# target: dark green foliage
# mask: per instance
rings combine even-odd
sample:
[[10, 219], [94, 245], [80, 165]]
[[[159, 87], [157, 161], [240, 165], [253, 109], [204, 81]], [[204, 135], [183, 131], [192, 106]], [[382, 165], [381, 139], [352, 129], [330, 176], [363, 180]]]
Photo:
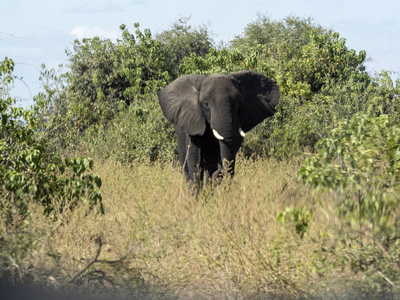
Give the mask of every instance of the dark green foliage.
[[303, 206], [297, 209], [292, 206], [290, 206], [279, 212], [277, 216], [277, 221], [282, 224], [283, 228], [287, 224], [294, 225], [295, 230], [298, 235], [302, 240], [310, 225], [311, 225], [312, 213], [307, 207]]
[[157, 34], [156, 39], [162, 44], [162, 48], [167, 54], [166, 65], [166, 69], [173, 78], [177, 78], [179, 75], [179, 66], [185, 57], [189, 57], [193, 54], [199, 57], [205, 57], [206, 55], [214, 45], [214, 43], [210, 36], [211, 35], [206, 25], [204, 25], [194, 28], [188, 24], [189, 18], [181, 18], [173, 24], [170, 29]]
[[[110, 108], [117, 109], [118, 101], [123, 101], [128, 104], [134, 101], [136, 96], [143, 95], [159, 90], [168, 79], [168, 74], [165, 74], [165, 54], [159, 42], [152, 38], [151, 32], [147, 29], [142, 32], [139, 29], [139, 24], [135, 24], [135, 34], [130, 34], [125, 25], [121, 25], [122, 39], [114, 43], [109, 40], [96, 37], [92, 39], [75, 40], [73, 51], [68, 52], [70, 72], [68, 78], [68, 87], [71, 94], [70, 101], [78, 101], [74, 98], [80, 98], [94, 107], [95, 115], [100, 114], [106, 109], [95, 106], [103, 103], [107, 104], [107, 113], [103, 118], [108, 119], [114, 115]], [[112, 114], [108, 118], [107, 114]]]
[[310, 183], [316, 190], [325, 188], [339, 191], [344, 194], [343, 201], [339, 207], [342, 214], [351, 214], [356, 216], [361, 220], [367, 220], [373, 222], [377, 227], [385, 226], [387, 215], [393, 213], [398, 206], [398, 184], [400, 180], [400, 129], [395, 123], [390, 121], [389, 116], [384, 114], [375, 117], [364, 114], [356, 114], [348, 121], [343, 119], [332, 132], [332, 136], [318, 141], [318, 153], [306, 159], [299, 171], [299, 178], [305, 183]]
[[89, 148], [94, 147], [96, 153], [106, 158], [111, 156], [124, 163], [129, 163], [136, 161], [143, 163], [152, 163], [156, 161], [169, 162], [177, 159], [177, 154], [176, 137], [173, 126], [166, 120], [162, 113], [156, 96], [149, 97], [145, 100], [136, 102], [132, 105], [122, 110], [118, 116], [114, 118], [107, 128], [102, 127], [96, 135], [88, 134], [85, 138], [87, 139]]
[[[158, 157], [159, 149], [166, 149], [164, 139], [143, 142], [141, 131], [150, 132], [164, 127], [162, 115], [147, 112], [147, 99], [152, 99], [157, 91], [180, 74], [198, 74], [227, 73], [251, 69], [261, 72], [277, 81], [281, 92], [281, 100], [275, 116], [265, 121], [247, 135], [242, 150], [246, 157], [272, 155], [282, 158], [312, 151], [318, 140], [330, 136], [332, 127], [342, 119], [350, 119], [354, 113], [365, 112], [372, 103], [376, 109], [396, 116], [398, 109], [392, 104], [398, 93], [388, 75], [384, 73], [375, 78], [366, 73], [364, 63], [366, 55], [364, 51], [357, 52], [347, 48], [345, 39], [313, 23], [312, 19], [303, 19], [291, 16], [281, 21], [273, 21], [261, 14], [257, 21], [249, 24], [242, 35], [235, 38], [230, 49], [208, 48], [213, 45], [207, 27], [192, 28], [188, 23], [188, 19], [180, 19], [172, 25], [171, 29], [162, 32], [153, 38], [149, 30], [140, 31], [137, 23], [135, 36], [122, 25], [122, 39], [114, 42], [97, 38], [76, 41], [72, 50], [68, 52], [70, 71], [58, 76], [52, 71], [44, 71], [45, 92], [38, 96], [38, 103], [42, 103], [45, 129], [53, 136], [51, 140], [56, 148], [63, 148], [77, 145], [79, 136], [83, 133], [91, 140], [114, 140], [117, 136], [116, 124], [128, 122], [133, 126], [123, 126], [129, 130], [112, 145], [119, 145], [118, 149], [131, 149], [120, 157], [125, 162], [140, 157], [140, 161], [152, 161]], [[136, 116], [131, 112], [144, 109], [144, 116]], [[125, 112], [127, 106], [130, 113]], [[138, 150], [141, 154], [134, 154]]]
[[372, 79], [373, 81], [369, 88], [367, 92], [370, 94], [371, 102], [371, 107], [369, 107], [370, 113], [375, 115], [384, 114], [388, 114], [395, 124], [400, 124], [400, 78], [398, 78], [395, 83], [390, 76], [391, 75], [388, 71], [383, 71], [377, 75]]
[[247, 56], [237, 50], [230, 51], [226, 49], [218, 50], [212, 47], [209, 52], [205, 57], [201, 57], [191, 54], [190, 57], [185, 57], [179, 67], [182, 74], [209, 74], [220, 73], [225, 74], [232, 73], [237, 71], [253, 69], [268, 75], [272, 77], [273, 72], [263, 60], [258, 50], [255, 50]]
[[[134, 36], [127, 30], [125, 25], [121, 25], [122, 39], [114, 43], [107, 39], [101, 39], [97, 37], [90, 39], [76, 40], [73, 46], [73, 50], [67, 52], [69, 59], [68, 72], [57, 76], [53, 70], [42, 70], [42, 80], [45, 84], [44, 92], [39, 94], [36, 101], [43, 110], [44, 122], [43, 126], [54, 135], [58, 142], [59, 147], [74, 146], [83, 132], [87, 130], [95, 132], [102, 126], [106, 126], [118, 113], [125, 105], [133, 103], [142, 97], [157, 92], [171, 79], [165, 69], [166, 53], [161, 48], [161, 43], [152, 38], [150, 31], [147, 29], [141, 32], [138, 24], [135, 24], [136, 31]], [[63, 84], [57, 84], [61, 79]]]
[[347, 82], [350, 79], [356, 82], [362, 81], [364, 85], [368, 84], [369, 77], [365, 72], [364, 62], [366, 57], [365, 51], [360, 51], [359, 55], [354, 50], [346, 48], [345, 39], [339, 38], [339, 34], [335, 32], [332, 36], [324, 35], [319, 35], [312, 31], [310, 33], [310, 43], [302, 47], [301, 53], [291, 57], [291, 53], [284, 51], [280, 53], [280, 57], [283, 58], [283, 64], [279, 67], [284, 68], [277, 77], [278, 82], [282, 88], [282, 93], [292, 94], [306, 99], [310, 99], [311, 95], [319, 92], [330, 84]]
[[99, 176], [84, 174], [93, 167], [93, 160], [89, 158], [66, 159], [64, 162], [47, 151], [48, 145], [46, 131], [39, 132], [38, 113], [37, 109], [24, 109], [15, 107], [15, 100], [9, 96], [9, 89], [13, 81], [12, 73], [14, 66], [13, 61], [6, 58], [0, 65], [1, 88], [0, 93], [0, 112], [1, 116], [0, 133], [0, 216], [3, 220], [11, 217], [11, 211], [15, 211], [24, 217], [28, 212], [28, 201], [34, 201], [41, 204], [45, 207], [45, 214], [51, 215], [54, 210], [61, 211], [65, 209], [71, 209], [81, 201], [88, 200], [91, 208], [98, 204], [101, 211], [103, 211], [100, 192], [101, 180]]
[[310, 32], [312, 31], [319, 35], [325, 35], [329, 37], [333, 34], [331, 31], [326, 29], [321, 26], [314, 23], [312, 18], [303, 19], [295, 16], [290, 16], [278, 21], [272, 20], [268, 17], [262, 14], [258, 14], [258, 20], [251, 22], [245, 27], [243, 34], [236, 36], [231, 43], [233, 48], [239, 50], [244, 53], [250, 53], [260, 45], [263, 46], [267, 46], [274, 51], [275, 58], [278, 58], [279, 52], [284, 49], [285, 53], [292, 53], [287, 57], [290, 59], [302, 51], [302, 47], [310, 43]]

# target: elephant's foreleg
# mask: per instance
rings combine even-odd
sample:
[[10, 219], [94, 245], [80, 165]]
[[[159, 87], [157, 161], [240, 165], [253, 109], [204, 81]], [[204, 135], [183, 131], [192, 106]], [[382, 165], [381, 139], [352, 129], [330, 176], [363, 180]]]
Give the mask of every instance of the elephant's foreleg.
[[186, 161], [188, 172], [188, 177], [189, 181], [193, 183], [196, 188], [199, 188], [201, 184], [203, 178], [204, 172], [201, 160], [201, 137], [197, 136], [190, 136], [190, 142], [187, 149], [187, 161]]

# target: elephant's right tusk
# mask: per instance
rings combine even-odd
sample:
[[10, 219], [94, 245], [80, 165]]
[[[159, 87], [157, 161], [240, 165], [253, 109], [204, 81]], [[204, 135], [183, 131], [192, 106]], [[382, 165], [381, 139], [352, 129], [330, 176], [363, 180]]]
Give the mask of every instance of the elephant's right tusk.
[[239, 127], [239, 132], [242, 137], [245, 137], [246, 133], [240, 128]]
[[219, 134], [215, 129], [213, 129], [213, 133], [215, 137], [219, 140], [223, 140], [225, 138]]

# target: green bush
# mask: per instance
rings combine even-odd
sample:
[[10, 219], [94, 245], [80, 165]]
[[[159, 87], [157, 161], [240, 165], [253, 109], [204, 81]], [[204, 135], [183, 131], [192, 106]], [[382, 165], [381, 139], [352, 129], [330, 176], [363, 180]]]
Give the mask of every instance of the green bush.
[[332, 32], [315, 23], [312, 18], [302, 18], [294, 16], [289, 16], [281, 20], [274, 20], [263, 14], [258, 14], [257, 20], [247, 24], [242, 34], [235, 36], [231, 43], [232, 47], [244, 53], [250, 53], [260, 45], [270, 48], [275, 48], [276, 50], [280, 47], [290, 48], [293, 56], [301, 51], [302, 47], [310, 43], [310, 32], [313, 31], [320, 35], [332, 36]]
[[[366, 56], [364, 51], [357, 52], [347, 47], [345, 39], [333, 32], [313, 23], [311, 19], [289, 17], [281, 21], [273, 21], [260, 15], [258, 20], [249, 24], [242, 35], [235, 38], [230, 48], [215, 49], [206, 26], [194, 28], [187, 24], [188, 19], [181, 19], [174, 23], [171, 29], [164, 31], [153, 38], [149, 30], [140, 31], [137, 23], [135, 35], [129, 33], [125, 25], [120, 26], [123, 32], [122, 39], [115, 43], [98, 38], [76, 41], [73, 50], [68, 52], [70, 71], [57, 76], [54, 71], [43, 70], [44, 92], [37, 97], [37, 103], [42, 109], [43, 127], [51, 136], [51, 149], [75, 148], [84, 132], [95, 144], [108, 136], [118, 148], [114, 151], [122, 161], [131, 161], [140, 157], [139, 161], [152, 161], [161, 156], [170, 158], [172, 155], [161, 155], [157, 153], [174, 153], [173, 149], [166, 150], [166, 146], [174, 147], [173, 143], [165, 143], [165, 136], [171, 139], [170, 133], [160, 135], [158, 142], [156, 136], [142, 138], [140, 130], [150, 132], [167, 128], [157, 106], [144, 103], [154, 101], [155, 93], [180, 74], [195, 74], [229, 73], [242, 70], [256, 70], [277, 81], [281, 92], [281, 99], [274, 117], [264, 121], [247, 135], [242, 148], [243, 154], [248, 157], [273, 155], [282, 158], [314, 151], [318, 140], [331, 136], [331, 131], [343, 118], [348, 120], [357, 112], [366, 112], [371, 105], [378, 111], [389, 114], [393, 118], [399, 115], [398, 97], [400, 85], [395, 86], [386, 72], [373, 77], [366, 73], [364, 63]], [[134, 115], [136, 109], [143, 109], [144, 115]], [[117, 134], [116, 126], [125, 128]], [[118, 149], [130, 149], [122, 154]], [[123, 125], [128, 120], [132, 127]], [[157, 112], [146, 111], [149, 107]]]
[[97, 205], [102, 212], [103, 210], [100, 191], [101, 181], [99, 176], [84, 173], [93, 168], [93, 160], [87, 157], [83, 158], [67, 159], [63, 162], [47, 150], [48, 146], [46, 132], [39, 130], [38, 111], [34, 109], [23, 109], [15, 106], [15, 100], [8, 95], [14, 79], [12, 74], [14, 67], [14, 62], [7, 58], [0, 63], [0, 76], [1, 82], [0, 97], [0, 113], [1, 117], [0, 136], [0, 211], [3, 218], [10, 218], [12, 210], [23, 216], [28, 214], [28, 201], [35, 201], [45, 207], [45, 214], [51, 215], [54, 210], [72, 209], [79, 201], [89, 201], [91, 208]]
[[277, 214], [277, 222], [281, 223], [283, 228], [286, 224], [294, 225], [294, 229], [302, 240], [311, 224], [312, 215], [312, 211], [305, 206], [303, 206], [297, 209], [293, 206], [289, 206], [284, 209]]
[[180, 18], [178, 21], [174, 22], [169, 30], [165, 30], [156, 35], [156, 39], [161, 43], [162, 47], [166, 54], [166, 71], [170, 74], [172, 78], [177, 78], [179, 75], [179, 66], [185, 57], [190, 57], [191, 54], [201, 57], [205, 57], [206, 55], [214, 45], [212, 38], [207, 26], [203, 25], [195, 28], [188, 24], [190, 18]]
[[236, 36], [232, 43], [232, 48], [241, 52], [246, 56], [250, 56], [256, 49], [259, 55], [258, 61], [267, 65], [272, 69], [282, 94], [294, 95], [301, 98], [310, 99], [311, 95], [320, 91], [327, 84], [333, 82], [344, 82], [354, 77], [362, 81], [368, 80], [364, 64], [366, 56], [365, 51], [360, 51], [358, 55], [354, 50], [347, 48], [345, 38], [339, 38], [339, 34], [326, 29], [319, 25], [314, 24], [312, 18], [302, 19], [298, 17], [290, 16], [280, 21], [274, 21], [263, 15], [259, 15], [258, 20], [247, 25], [242, 35]]
[[319, 35], [312, 31], [310, 33], [310, 43], [302, 47], [302, 51], [292, 58], [292, 55], [284, 50], [280, 54], [281, 64], [279, 67], [280, 71], [277, 80], [282, 89], [282, 93], [287, 94], [292, 94], [305, 99], [310, 99], [312, 94], [318, 93], [328, 85], [335, 83], [342, 83], [350, 80], [368, 83], [368, 76], [365, 72], [364, 62], [366, 57], [366, 51], [360, 51], [359, 55], [354, 50], [346, 48], [345, 39], [339, 38], [339, 34], [335, 33], [331, 36], [323, 35]]
[[348, 121], [343, 119], [332, 133], [332, 137], [323, 139], [318, 142], [318, 153], [306, 159], [299, 171], [299, 177], [304, 183], [309, 184], [316, 190], [322, 189], [335, 190], [342, 194], [339, 210], [340, 214], [353, 216], [358, 221], [368, 221], [378, 228], [386, 227], [389, 214], [398, 214], [400, 171], [400, 127], [395, 123], [391, 121], [388, 115], [383, 114], [378, 117], [370, 116], [366, 114], [356, 114]]
[[373, 77], [373, 81], [368, 90], [371, 100], [371, 107], [369, 107], [369, 112], [377, 116], [380, 114], [388, 114], [390, 118], [394, 123], [399, 124], [400, 122], [400, 77], [394, 83], [391, 77], [390, 78], [391, 72], [383, 71], [377, 74]]
[[87, 133], [84, 139], [88, 142], [87, 145], [90, 149], [105, 158], [112, 156], [119, 161], [126, 163], [130, 163], [134, 161], [147, 164], [157, 161], [165, 162], [177, 160], [177, 152], [176, 137], [173, 126], [166, 120], [162, 113], [156, 96], [148, 96], [145, 100], [139, 101], [134, 104], [124, 108], [120, 113], [107, 127], [103, 127], [95, 133]]
[[140, 32], [139, 24], [135, 24], [135, 34], [130, 34], [125, 25], [121, 25], [122, 38], [115, 43], [107, 39], [101, 39], [97, 37], [75, 41], [72, 50], [66, 52], [69, 59], [68, 72], [57, 75], [54, 70], [43, 70], [41, 78], [44, 85], [44, 91], [36, 97], [36, 104], [42, 109], [43, 127], [51, 133], [53, 138], [58, 141], [58, 147], [62, 149], [66, 146], [75, 146], [83, 132], [87, 130], [95, 131], [101, 126], [105, 126], [119, 113], [120, 107], [131, 104], [146, 95], [154, 94], [167, 84], [170, 80], [169, 74], [165, 70], [166, 52], [161, 47], [161, 43], [154, 39], [148, 29]]

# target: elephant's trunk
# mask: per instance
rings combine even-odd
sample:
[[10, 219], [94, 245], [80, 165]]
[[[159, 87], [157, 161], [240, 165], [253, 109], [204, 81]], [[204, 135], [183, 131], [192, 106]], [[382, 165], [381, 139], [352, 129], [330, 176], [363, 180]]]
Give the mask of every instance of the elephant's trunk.
[[234, 175], [235, 167], [235, 158], [239, 139], [243, 139], [240, 133], [240, 129], [237, 111], [237, 102], [230, 98], [224, 103], [220, 103], [219, 110], [211, 110], [211, 120], [210, 125], [213, 131], [213, 135], [219, 141], [219, 155], [218, 170], [213, 175], [213, 179], [221, 178], [226, 176], [231, 177]]
[[225, 176], [232, 177], [233, 177], [235, 169], [235, 161], [236, 151], [235, 142], [228, 142], [224, 140], [220, 140], [222, 141], [219, 141], [220, 149], [220, 156], [219, 167], [217, 171], [212, 175], [213, 179], [220, 179]]

